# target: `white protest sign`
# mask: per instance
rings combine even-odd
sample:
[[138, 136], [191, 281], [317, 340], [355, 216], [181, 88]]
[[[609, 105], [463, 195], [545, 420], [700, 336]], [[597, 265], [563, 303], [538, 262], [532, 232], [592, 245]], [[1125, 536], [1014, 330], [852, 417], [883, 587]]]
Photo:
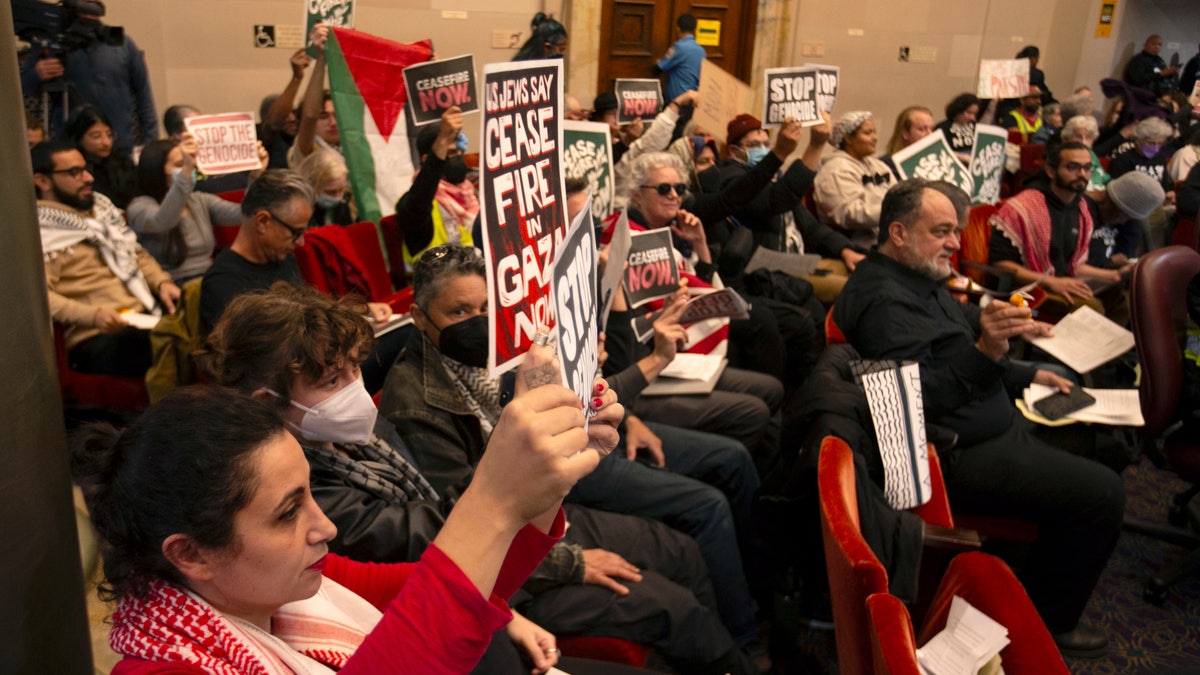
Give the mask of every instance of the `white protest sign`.
[[593, 380], [598, 368], [599, 341], [597, 325], [595, 321], [597, 312], [596, 293], [596, 237], [590, 202], [577, 216], [567, 236], [556, 249], [553, 263], [552, 286], [558, 357], [564, 382], [586, 406], [590, 400]]
[[1028, 59], [1002, 60], [986, 60], [981, 60], [977, 96], [983, 99], [1004, 99], [1019, 98], [1028, 94], [1030, 89], [1030, 64]]
[[255, 121], [253, 112], [194, 116], [185, 120], [186, 129], [195, 137], [198, 149], [196, 163], [199, 170], [208, 175], [218, 175], [260, 169]]
[[789, 119], [799, 120], [803, 126], [812, 126], [823, 122], [817, 100], [818, 80], [818, 72], [816, 67], [804, 67], [802, 68], [773, 68], [764, 70], [764, 81], [765, 93], [762, 123], [764, 128], [778, 128]]
[[608, 319], [617, 294], [620, 290], [624, 272], [631, 245], [631, 233], [626, 209], [622, 211], [620, 216], [616, 223], [610, 240], [608, 256], [600, 285], [600, 300], [602, 308], [600, 316], [600, 323], [601, 327], [607, 326]]

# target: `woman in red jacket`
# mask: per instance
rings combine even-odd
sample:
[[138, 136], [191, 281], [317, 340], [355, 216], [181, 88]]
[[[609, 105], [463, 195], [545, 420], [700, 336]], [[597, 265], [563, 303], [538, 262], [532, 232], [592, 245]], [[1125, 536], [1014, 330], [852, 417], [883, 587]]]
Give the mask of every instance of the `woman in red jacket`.
[[417, 564], [361, 564], [327, 553], [327, 543], [337, 531], [311, 498], [306, 459], [274, 406], [221, 388], [185, 388], [167, 396], [124, 432], [97, 426], [80, 435], [71, 453], [72, 472], [85, 491], [92, 518], [104, 541], [105, 593], [118, 600], [109, 643], [125, 656], [113, 673], [218, 673], [225, 674], [330, 673], [467, 673], [481, 656], [493, 633], [512, 618], [505, 603], [563, 531], [560, 501], [573, 484], [595, 467], [600, 454], [616, 445], [615, 424], [624, 414], [611, 391], [587, 432], [577, 398], [566, 388], [551, 384], [517, 394], [499, 420], [486, 458], [435, 540]]

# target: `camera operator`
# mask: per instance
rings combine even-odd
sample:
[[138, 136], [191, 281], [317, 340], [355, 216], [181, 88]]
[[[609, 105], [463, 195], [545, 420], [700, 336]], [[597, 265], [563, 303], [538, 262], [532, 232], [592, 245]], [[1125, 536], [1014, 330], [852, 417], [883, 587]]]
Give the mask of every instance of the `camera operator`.
[[[120, 29], [105, 27], [98, 20], [104, 13], [103, 4], [89, 0], [65, 0], [61, 4], [72, 21], [65, 29], [73, 32], [64, 39], [54, 39], [42, 44], [35, 43], [21, 65], [21, 83], [24, 96], [47, 106], [48, 134], [54, 138], [61, 133], [68, 110], [89, 103], [102, 109], [111, 121], [115, 148], [128, 156], [134, 148], [158, 137], [159, 127], [143, 52]], [[78, 30], [86, 26], [87, 33]]]

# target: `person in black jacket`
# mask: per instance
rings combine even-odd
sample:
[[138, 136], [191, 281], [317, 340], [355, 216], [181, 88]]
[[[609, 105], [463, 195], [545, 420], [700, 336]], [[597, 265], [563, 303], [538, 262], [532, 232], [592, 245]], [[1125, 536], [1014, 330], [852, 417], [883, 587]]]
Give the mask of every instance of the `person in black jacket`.
[[1142, 89], [1149, 90], [1155, 94], [1160, 95], [1176, 87], [1175, 77], [1178, 72], [1178, 68], [1168, 65], [1159, 54], [1163, 45], [1163, 38], [1156, 34], [1148, 37], [1144, 44], [1142, 51], [1132, 57], [1124, 70], [1123, 79], [1126, 83]]

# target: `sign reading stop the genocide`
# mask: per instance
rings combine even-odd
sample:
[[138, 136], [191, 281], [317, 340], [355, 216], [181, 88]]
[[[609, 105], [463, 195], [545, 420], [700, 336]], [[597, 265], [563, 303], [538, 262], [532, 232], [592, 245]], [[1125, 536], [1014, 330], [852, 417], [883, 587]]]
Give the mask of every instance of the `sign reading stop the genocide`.
[[186, 129], [195, 137], [198, 149], [196, 163], [199, 170], [208, 175], [215, 175], [260, 169], [254, 114], [247, 112], [195, 116], [185, 120]]

